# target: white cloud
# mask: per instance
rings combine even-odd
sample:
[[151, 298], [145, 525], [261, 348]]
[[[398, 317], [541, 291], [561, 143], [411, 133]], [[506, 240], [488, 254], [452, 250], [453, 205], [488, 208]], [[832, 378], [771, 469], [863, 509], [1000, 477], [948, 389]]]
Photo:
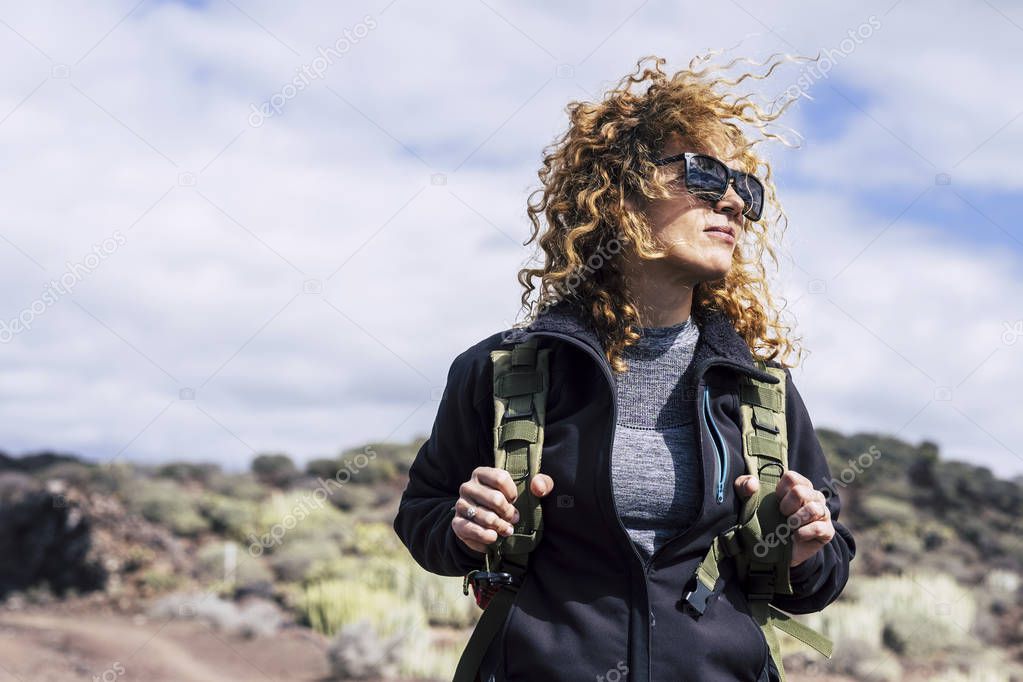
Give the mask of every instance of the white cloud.
[[[135, 3], [29, 4], [11, 9], [0, 51], [9, 66], [0, 94], [0, 136], [8, 161], [0, 170], [6, 213], [0, 245], [0, 319], [9, 320], [40, 295], [46, 282], [118, 229], [127, 242], [1, 350], [3, 448], [15, 451], [53, 446], [103, 457], [211, 459], [244, 466], [253, 450], [283, 449], [303, 459], [374, 439], [428, 433], [449, 362], [462, 348], [511, 324], [519, 306], [515, 273], [529, 255], [525, 197], [536, 185], [542, 150], [561, 130], [569, 100], [599, 95], [646, 54], [663, 54], [676, 69], [706, 46], [729, 46], [757, 31], [737, 52], [761, 58], [776, 50], [809, 53], [833, 45], [885, 6], [799, 9], [780, 3], [694, 7], [606, 3], [573, 8], [530, 3], [507, 7], [479, 2], [455, 5], [280, 3], [213, 4], [202, 10], [155, 2]], [[870, 247], [827, 290], [835, 305], [809, 294], [794, 307], [814, 357], [798, 379], [817, 423], [845, 429], [898, 430], [927, 400], [934, 383], [953, 386], [998, 348], [945, 403], [929, 405], [903, 432], [908, 438], [934, 437], [958, 454], [1009, 472], [1023, 469], [998, 443], [1020, 442], [1011, 410], [1022, 344], [998, 347], [1003, 322], [1020, 318], [1018, 252], [949, 239], [947, 231], [906, 217]], [[937, 172], [880, 125], [943, 168], [958, 161], [1023, 109], [1022, 96], [1006, 85], [1020, 59], [1016, 28], [984, 6], [947, 18], [952, 4], [931, 5], [926, 13], [901, 2], [872, 36], [835, 67], [830, 83], [864, 93], [871, 118], [853, 114], [832, 140], [809, 140], [803, 152], [785, 152], [778, 166], [797, 259], [815, 277], [830, 278], [883, 228], [851, 192], [884, 185], [916, 194]], [[957, 187], [1020, 189], [1014, 161], [1023, 129], [1017, 120], [952, 171]], [[317, 56], [316, 48], [334, 44], [370, 14], [377, 26], [259, 127], [250, 126], [251, 109], [277, 93]], [[827, 181], [827, 193], [801, 190], [785, 180], [789, 166]], [[823, 111], [803, 101], [786, 123], [798, 129]], [[786, 283], [796, 298], [812, 275], [796, 269]], [[799, 72], [792, 65], [767, 93], [779, 95]], [[323, 293], [302, 293], [307, 279], [321, 282]], [[182, 388], [196, 389], [196, 400], [178, 400]]]

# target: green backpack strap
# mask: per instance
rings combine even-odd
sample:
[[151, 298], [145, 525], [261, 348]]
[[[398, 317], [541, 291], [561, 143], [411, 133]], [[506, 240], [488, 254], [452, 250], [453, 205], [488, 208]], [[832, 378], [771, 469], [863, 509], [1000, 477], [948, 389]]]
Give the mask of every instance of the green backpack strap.
[[[549, 384], [549, 349], [538, 349], [537, 337], [516, 344], [511, 350], [495, 350], [490, 353], [493, 367], [494, 423], [494, 467], [509, 471], [518, 493], [515, 504], [520, 519], [509, 536], [499, 536], [497, 541], [488, 545], [485, 557], [485, 571], [510, 574], [515, 583], [503, 586], [489, 599], [457, 666], [453, 682], [474, 682], [486, 651], [503, 626], [527, 568], [529, 554], [540, 542], [542, 535], [542, 511], [539, 499], [530, 491], [529, 484], [540, 469], [546, 406]], [[476, 570], [465, 577], [462, 590], [468, 595], [469, 582]]]
[[707, 599], [714, 590], [719, 576], [719, 563], [726, 557], [734, 557], [738, 575], [745, 588], [752, 616], [763, 630], [773, 660], [783, 682], [785, 677], [777, 629], [789, 634], [810, 646], [828, 658], [832, 656], [833, 644], [829, 639], [770, 604], [775, 594], [792, 595], [789, 573], [793, 545], [789, 541], [787, 519], [780, 511], [776, 488], [788, 466], [788, 447], [785, 408], [786, 375], [783, 368], [769, 366], [762, 359], [756, 359], [757, 368], [779, 378], [779, 383], [773, 384], [746, 376], [740, 379], [740, 410], [743, 450], [747, 473], [754, 474], [760, 481], [759, 491], [744, 501], [737, 524], [715, 538], [696, 571], [696, 587], [685, 593], [684, 600], [701, 615], [705, 609]]

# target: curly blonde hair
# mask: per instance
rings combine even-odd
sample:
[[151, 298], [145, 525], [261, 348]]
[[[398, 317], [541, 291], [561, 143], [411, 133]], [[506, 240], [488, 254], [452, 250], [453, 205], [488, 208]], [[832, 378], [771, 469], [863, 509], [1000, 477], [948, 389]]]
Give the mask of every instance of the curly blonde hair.
[[[797, 349], [788, 334], [791, 328], [782, 324], [768, 285], [763, 258], [765, 251], [778, 266], [774, 240], [780, 240], [788, 221], [775, 192], [770, 164], [751, 149], [764, 139], [775, 139], [790, 147], [797, 146], [767, 128], [798, 96], [789, 98], [776, 112], [766, 111], [747, 95], [737, 96], [718, 91], [719, 86], [734, 86], [748, 78], [765, 79], [782, 61], [772, 62], [764, 75], [745, 73], [733, 80], [709, 74], [731, 68], [737, 62], [695, 70], [696, 63], [707, 60], [714, 52], [694, 58], [688, 68], [669, 75], [660, 69], [666, 60], [652, 55], [638, 59], [635, 72], [622, 78], [601, 102], [573, 101], [567, 107], [571, 122], [566, 132], [544, 150], [543, 167], [537, 172], [543, 186], [530, 194], [527, 212], [533, 227], [527, 245], [536, 239], [547, 257], [542, 268], [521, 268], [517, 277], [524, 290], [520, 299], [530, 321], [549, 306], [566, 301], [591, 324], [601, 340], [612, 369], [619, 372], [628, 369], [621, 351], [639, 338], [640, 315], [630, 296], [619, 262], [623, 246], [632, 245], [637, 256], [649, 260], [663, 255], [642, 212], [627, 207], [627, 197], [642, 205], [646, 200], [672, 197], [671, 182], [662, 181], [653, 163], [665, 142], [674, 134], [702, 149], [718, 140], [736, 151], [735, 164], [765, 181], [765, 204], [762, 219], [755, 224], [744, 218], [728, 274], [719, 280], [698, 283], [693, 294], [693, 313], [712, 308], [726, 313], [755, 356], [792, 368], [786, 357]], [[744, 122], [758, 130], [761, 138], [750, 142], [739, 125]], [[534, 277], [540, 279], [539, 299], [530, 304]], [[632, 93], [633, 85], [650, 82], [644, 92]], [[642, 62], [653, 59], [653, 67], [644, 67]]]

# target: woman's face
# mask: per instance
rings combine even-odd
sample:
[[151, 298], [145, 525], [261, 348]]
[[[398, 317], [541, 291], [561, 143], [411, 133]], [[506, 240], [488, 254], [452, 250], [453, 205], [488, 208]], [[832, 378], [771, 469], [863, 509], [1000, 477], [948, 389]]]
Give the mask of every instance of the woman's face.
[[[657, 168], [661, 180], [670, 186], [673, 196], [667, 199], [646, 200], [640, 210], [646, 215], [654, 239], [667, 253], [666, 257], [658, 262], [660, 267], [667, 267], [693, 282], [710, 281], [723, 277], [731, 267], [733, 250], [742, 230], [742, 200], [731, 186], [723, 197], [716, 202], [699, 198], [687, 192], [684, 186], [684, 161], [680, 160]], [[660, 151], [659, 159], [689, 151], [709, 154], [721, 160], [730, 167], [735, 168], [734, 159], [729, 150], [723, 150], [713, 145], [701, 149], [686, 143], [676, 134]], [[627, 200], [627, 204], [634, 207], [633, 203]]]

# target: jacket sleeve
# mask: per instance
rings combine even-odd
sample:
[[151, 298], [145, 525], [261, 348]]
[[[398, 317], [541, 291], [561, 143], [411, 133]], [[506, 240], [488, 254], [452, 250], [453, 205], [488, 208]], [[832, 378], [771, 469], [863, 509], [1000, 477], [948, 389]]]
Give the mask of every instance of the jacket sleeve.
[[839, 521], [841, 506], [839, 490], [843, 483], [833, 478], [807, 409], [793, 382], [790, 370], [786, 367], [786, 414], [789, 468], [797, 471], [813, 482], [815, 488], [825, 494], [835, 530], [835, 536], [812, 557], [790, 569], [790, 579], [793, 589], [793, 595], [777, 596], [771, 601], [775, 606], [788, 612], [798, 614], [820, 611], [840, 596], [849, 577], [850, 563], [856, 552], [855, 540], [849, 529]]
[[475, 407], [477, 398], [481, 398], [482, 381], [477, 381], [472, 357], [468, 350], [457, 357], [451, 364], [430, 437], [420, 448], [409, 470], [409, 481], [402, 495], [393, 528], [416, 562], [427, 571], [444, 576], [459, 576], [483, 567], [484, 554], [473, 551], [458, 538], [450, 526], [454, 515], [452, 508], [459, 496], [459, 486], [470, 478], [474, 469], [485, 464], [484, 453], [489, 453], [489, 436], [482, 415]]

